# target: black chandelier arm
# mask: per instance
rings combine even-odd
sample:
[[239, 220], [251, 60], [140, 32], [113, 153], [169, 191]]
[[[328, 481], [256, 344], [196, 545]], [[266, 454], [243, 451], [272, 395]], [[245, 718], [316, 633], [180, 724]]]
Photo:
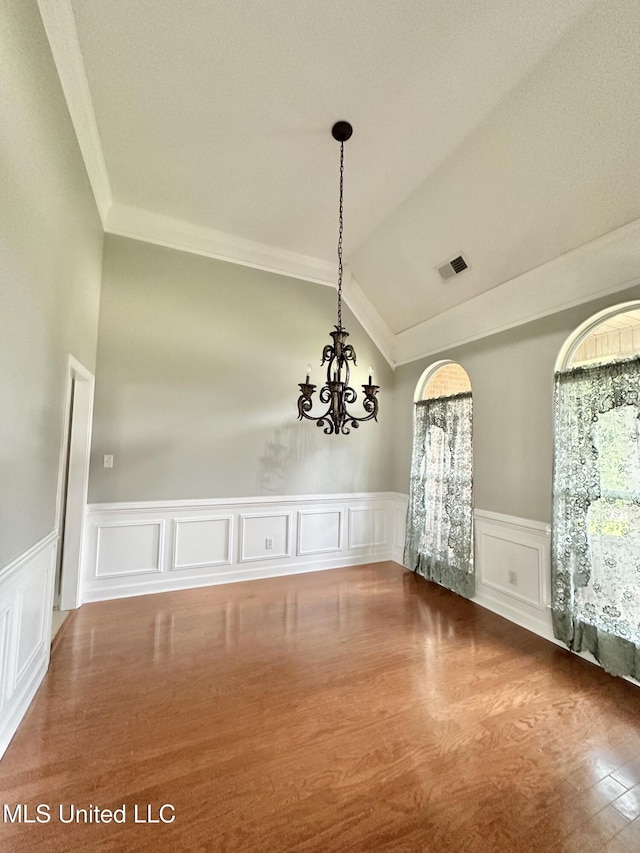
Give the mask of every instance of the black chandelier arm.
[[371, 420], [377, 420], [378, 406], [377, 400], [373, 399], [374, 400], [365, 400], [363, 403], [363, 407], [368, 413], [366, 416], [355, 419], [361, 422], [365, 422]]
[[326, 404], [330, 403], [331, 397], [331, 390], [328, 384], [325, 384], [320, 390], [319, 395], [319, 399], [321, 403]]
[[299, 383], [299, 386], [301, 393], [298, 399], [298, 420], [311, 417], [307, 414], [313, 407], [312, 395], [316, 387], [315, 385], [308, 383]]
[[356, 390], [349, 386], [344, 387], [344, 404], [351, 404], [356, 402], [357, 396]]
[[335, 356], [334, 351], [334, 347], [330, 344], [326, 344], [323, 350], [322, 356], [321, 367], [325, 362], [329, 362], [333, 360]]
[[359, 428], [359, 424], [364, 419], [354, 418], [350, 418], [348, 422], [344, 424], [340, 432], [345, 435], [349, 435], [351, 431], [350, 426], [353, 430]]
[[316, 426], [323, 428], [323, 432], [328, 435], [335, 433], [335, 434], [339, 433], [332, 419], [325, 416], [321, 416], [323, 417], [316, 419]]
[[343, 356], [345, 360], [352, 361], [355, 366], [357, 366], [356, 359], [356, 355], [353, 345], [349, 344], [343, 347]]
[[298, 420], [308, 419], [315, 422], [318, 427], [324, 427], [325, 434], [331, 434], [339, 431], [339, 426], [337, 429], [333, 419], [331, 408], [328, 408], [326, 412], [319, 416], [313, 416], [308, 413], [312, 406], [312, 401], [303, 394], [298, 401]]
[[315, 422], [318, 427], [324, 428], [325, 434], [350, 434], [350, 428], [358, 428], [359, 424], [371, 420], [377, 420], [378, 406], [377, 393], [380, 387], [369, 383], [362, 386], [364, 394], [363, 405], [366, 415], [359, 417], [351, 414], [347, 409], [347, 405], [356, 402], [357, 394], [354, 389], [339, 382], [331, 382], [320, 389], [319, 398], [324, 405], [329, 404], [327, 410], [317, 417], [310, 414], [313, 405], [312, 396], [317, 386], [310, 383], [299, 383], [301, 394], [298, 400], [298, 420], [308, 419]]
[[361, 420], [368, 420], [372, 419], [377, 421], [378, 405], [377, 393], [379, 389], [379, 386], [371, 384], [362, 385], [364, 394], [363, 405], [364, 410], [368, 413], [368, 417]]

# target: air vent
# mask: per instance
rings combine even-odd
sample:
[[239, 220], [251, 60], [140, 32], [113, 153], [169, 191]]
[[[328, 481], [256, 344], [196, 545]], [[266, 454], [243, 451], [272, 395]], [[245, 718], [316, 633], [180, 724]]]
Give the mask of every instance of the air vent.
[[438, 271], [442, 279], [446, 281], [468, 269], [469, 265], [465, 258], [461, 254], [455, 258], [438, 268]]

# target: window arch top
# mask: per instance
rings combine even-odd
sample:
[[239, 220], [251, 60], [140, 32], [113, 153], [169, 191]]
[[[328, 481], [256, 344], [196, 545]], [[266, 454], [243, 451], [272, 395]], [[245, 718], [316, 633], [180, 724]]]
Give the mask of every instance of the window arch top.
[[451, 360], [441, 360], [428, 367], [423, 373], [418, 381], [414, 395], [414, 402], [427, 399], [453, 396], [458, 394], [471, 392], [471, 384], [468, 374], [460, 364]]
[[632, 301], [611, 307], [599, 312], [577, 327], [564, 344], [556, 362], [556, 371], [560, 372], [576, 367], [603, 363], [632, 357], [640, 353], [640, 301]]

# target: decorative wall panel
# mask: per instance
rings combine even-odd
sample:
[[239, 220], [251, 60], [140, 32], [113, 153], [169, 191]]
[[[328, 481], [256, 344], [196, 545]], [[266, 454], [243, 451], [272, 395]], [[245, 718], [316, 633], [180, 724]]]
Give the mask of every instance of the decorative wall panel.
[[173, 570], [187, 570], [224, 565], [228, 565], [231, 561], [232, 516], [224, 516], [174, 520], [174, 533]]
[[0, 758], [4, 752], [31, 702], [48, 666], [49, 659], [57, 537], [56, 533], [52, 533], [0, 571]]
[[479, 603], [515, 622], [546, 637], [552, 637], [549, 604], [550, 536], [549, 526], [542, 523], [481, 510], [475, 510], [476, 593], [475, 600]]
[[393, 539], [401, 535], [394, 519], [399, 507], [404, 518], [407, 497], [394, 493], [352, 494], [275, 497], [90, 505], [87, 511], [82, 573], [82, 600], [90, 601], [326, 569], [392, 558], [397, 550]]
[[298, 544], [297, 551], [298, 555], [318, 554], [339, 551], [341, 547], [341, 538], [343, 511], [341, 509], [329, 510], [316, 509], [298, 511]]
[[349, 509], [349, 549], [361, 548], [384, 545], [386, 541], [387, 513], [383, 507], [358, 507]]
[[162, 570], [162, 561], [164, 521], [151, 521], [137, 522], [128, 520], [123, 522], [103, 524], [97, 528], [96, 546], [97, 552], [95, 570], [95, 577], [100, 578], [118, 577], [159, 572]]
[[265, 512], [265, 513], [240, 514], [240, 562], [263, 560], [269, 560], [291, 557], [291, 514], [287, 512]]

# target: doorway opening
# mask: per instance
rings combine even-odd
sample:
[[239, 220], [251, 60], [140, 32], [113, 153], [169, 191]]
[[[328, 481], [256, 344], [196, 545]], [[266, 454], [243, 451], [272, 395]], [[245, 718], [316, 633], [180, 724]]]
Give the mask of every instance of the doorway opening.
[[58, 541], [53, 608], [53, 635], [57, 632], [69, 611], [80, 607], [80, 578], [82, 542], [88, 483], [94, 387], [94, 375], [70, 354], [68, 358], [63, 428], [60, 457], [56, 514], [56, 527], [58, 534]]

